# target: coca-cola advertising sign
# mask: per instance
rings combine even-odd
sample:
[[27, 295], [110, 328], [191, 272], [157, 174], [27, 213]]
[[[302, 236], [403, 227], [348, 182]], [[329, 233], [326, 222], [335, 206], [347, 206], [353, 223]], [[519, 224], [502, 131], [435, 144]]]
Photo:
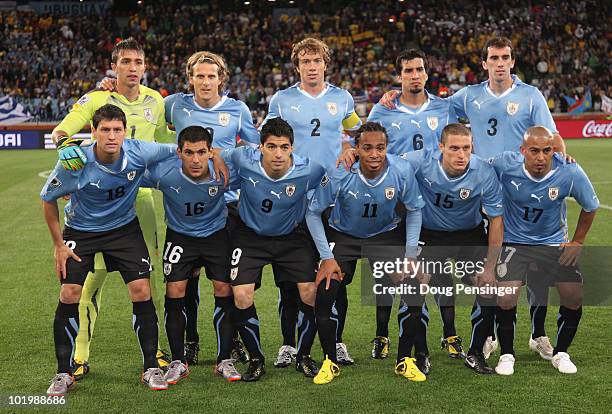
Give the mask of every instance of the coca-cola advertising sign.
[[564, 139], [579, 138], [612, 138], [612, 120], [608, 119], [586, 119], [582, 120], [564, 119], [556, 119], [555, 122], [560, 134]]

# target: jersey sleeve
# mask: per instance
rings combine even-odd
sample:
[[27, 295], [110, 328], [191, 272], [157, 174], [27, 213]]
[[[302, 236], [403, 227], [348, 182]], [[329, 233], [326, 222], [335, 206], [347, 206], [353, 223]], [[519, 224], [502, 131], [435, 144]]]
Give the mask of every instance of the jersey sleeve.
[[41, 191], [40, 196], [43, 201], [50, 202], [56, 200], [61, 197], [74, 192], [78, 189], [78, 178], [82, 170], [75, 172], [68, 171], [63, 168], [60, 162], [58, 162], [48, 178]]
[[599, 201], [591, 182], [582, 168], [577, 163], [575, 166], [575, 171], [570, 192], [570, 196], [574, 197], [580, 206], [587, 212], [591, 212], [595, 210], [599, 207]]
[[456, 116], [460, 118], [468, 118], [466, 111], [466, 103], [468, 87], [466, 86], [455, 93], [448, 98], [451, 104], [451, 108], [455, 111]]
[[425, 204], [419, 189], [414, 170], [409, 163], [405, 163], [401, 168], [404, 179], [403, 187], [401, 190], [401, 201], [409, 211], [414, 210], [418, 210], [424, 207]]
[[376, 103], [373, 107], [368, 115], [367, 120], [367, 122], [377, 122], [382, 124], [383, 114], [384, 108], [380, 103]]
[[268, 109], [268, 113], [265, 118], [262, 122], [260, 126], [260, 130], [270, 118], [271, 119], [278, 117], [282, 117], [282, 115], [279, 103], [279, 95], [280, 91], [274, 94], [271, 99], [269, 105]]
[[344, 92], [347, 94], [345, 112], [342, 123], [343, 129], [346, 131], [354, 131], [358, 129], [361, 125], [361, 121], [359, 117], [355, 111], [354, 100], [350, 93], [347, 91]]
[[156, 128], [154, 133], [154, 137], [157, 142], [166, 143], [174, 143], [177, 141], [176, 132], [169, 129], [165, 114], [166, 110], [165, 106], [165, 102], [160, 94], [156, 98], [157, 104], [160, 108], [159, 114], [158, 118], [156, 122]]
[[308, 210], [316, 214], [320, 214], [327, 208], [335, 202], [337, 193], [340, 183], [327, 171], [320, 179], [320, 180], [315, 187], [314, 193], [309, 203]]
[[231, 164], [234, 171], [238, 171], [240, 169], [241, 161], [241, 156], [246, 153], [246, 151], [251, 147], [242, 146], [244, 147], [230, 148], [221, 151], [220, 155], [228, 165]]
[[240, 102], [241, 112], [240, 119], [240, 123], [239, 127], [238, 134], [242, 140], [251, 144], [256, 145], [260, 145], [260, 137], [259, 133], [253, 123], [251, 113], [249, 109], [245, 103]]
[[100, 98], [104, 92], [92, 92], [82, 96], [72, 107], [70, 111], [66, 116], [54, 130], [55, 131], [65, 131], [70, 137], [77, 133], [87, 125], [89, 125], [93, 117], [95, 110], [101, 106]]
[[407, 162], [415, 173], [420, 170], [421, 167], [427, 157], [431, 155], [430, 150], [426, 149], [418, 150], [400, 154], [399, 158]]
[[449, 103], [448, 111], [447, 124], [448, 125], [449, 124], [458, 123], [459, 121], [456, 110], [455, 109], [452, 104]]
[[509, 161], [512, 157], [512, 152], [506, 151], [494, 157], [487, 159], [487, 164], [491, 165], [498, 178], [500, 180], [502, 175], [506, 169]]
[[177, 146], [173, 144], [163, 144], [152, 142], [136, 141], [140, 147], [141, 152], [147, 168], [151, 167], [158, 163], [168, 159], [176, 155]]
[[173, 118], [174, 112], [174, 108], [178, 95], [179, 94], [173, 94], [164, 98], [164, 105], [165, 109], [164, 112], [165, 120], [167, 124], [174, 124]]
[[326, 173], [325, 169], [321, 165], [314, 161], [310, 161], [311, 167], [309, 179], [308, 184], [308, 190], [316, 189], [320, 184], [322, 180]]
[[482, 167], [485, 171], [483, 178], [484, 186], [482, 192], [482, 206], [485, 213], [488, 217], [497, 217], [503, 215], [502, 190], [501, 184], [493, 167], [487, 163], [483, 163]]
[[534, 88], [534, 95], [531, 101], [531, 117], [534, 125], [542, 125], [549, 129], [552, 133], [558, 133], [556, 126], [545, 99], [541, 92], [537, 89]]

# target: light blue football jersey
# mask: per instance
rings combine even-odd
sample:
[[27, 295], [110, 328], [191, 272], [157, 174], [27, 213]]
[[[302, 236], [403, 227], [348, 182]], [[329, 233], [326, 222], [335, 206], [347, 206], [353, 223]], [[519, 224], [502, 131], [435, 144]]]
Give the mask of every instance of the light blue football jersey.
[[228, 188], [224, 188], [223, 183], [215, 178], [213, 164], [209, 160], [210, 179], [196, 182], [184, 173], [181, 162], [177, 155], [146, 170], [142, 186], [156, 188], [164, 194], [164, 200], [165, 220], [168, 227], [176, 232], [187, 236], [200, 238], [207, 237], [225, 227], [228, 212], [223, 195], [228, 190], [236, 187], [237, 178], [230, 162], [227, 163], [230, 173], [230, 184]]
[[432, 149], [437, 150], [442, 130], [447, 124], [459, 122], [449, 100], [440, 98], [427, 92], [428, 99], [420, 108], [414, 109], [401, 104], [399, 95], [394, 102], [395, 108], [390, 110], [378, 102], [372, 109], [367, 120], [380, 123], [386, 128], [389, 139], [387, 150], [389, 154], [394, 154], [398, 155], [406, 152], [424, 149]]
[[538, 89], [521, 81], [518, 77], [512, 74], [513, 82], [512, 87], [499, 96], [495, 95], [488, 86], [488, 81], [475, 85], [467, 86], [460, 90], [449, 98], [458, 117], [468, 118], [474, 139], [474, 152], [482, 158], [487, 159], [495, 156], [505, 151], [518, 151], [523, 139], [523, 135], [530, 126], [543, 125], [553, 132], [557, 132], [555, 124], [544, 97]]
[[506, 152], [490, 160], [502, 183], [504, 199], [504, 241], [508, 243], [515, 243], [533, 245], [556, 245], [569, 241], [567, 220], [566, 197], [574, 197], [581, 207], [588, 212], [595, 210], [599, 207], [599, 201], [593, 187], [583, 169], [576, 163], [568, 164], [560, 155], [554, 154], [552, 170], [544, 177], [539, 180], [531, 176], [524, 167], [524, 157], [519, 152]]
[[325, 172], [322, 166], [317, 163], [294, 154], [292, 156], [292, 165], [285, 175], [278, 179], [271, 179], [264, 170], [260, 160], [262, 156], [259, 149], [248, 147], [241, 147], [234, 149], [227, 149], [221, 153], [224, 159], [233, 165], [240, 189], [239, 213], [242, 220], [245, 224], [259, 235], [270, 236], [280, 236], [289, 234], [303, 221], [307, 205], [306, 193], [315, 188], [321, 180]]
[[430, 230], [443, 231], [454, 231], [474, 229], [482, 222], [481, 207], [490, 218], [503, 215], [502, 192], [501, 187], [494, 170], [489, 164], [478, 156], [472, 155], [469, 165], [465, 173], [457, 177], [449, 177], [442, 168], [441, 153], [428, 150], [407, 153], [400, 156], [409, 162], [416, 171], [416, 177], [425, 205], [422, 211], [422, 227]]
[[359, 161], [347, 172], [343, 166], [328, 170], [328, 174], [322, 181], [314, 193], [309, 204], [309, 211], [319, 215], [327, 208], [333, 205], [328, 222], [331, 227], [339, 231], [358, 238], [368, 238], [394, 229], [402, 219], [397, 215], [395, 208], [398, 202], [404, 204], [408, 210], [416, 210], [422, 208], [424, 204], [416, 182], [414, 170], [409, 164], [394, 156], [387, 155], [388, 166], [377, 178], [370, 180], [364, 177], [360, 170]]
[[97, 144], [81, 147], [88, 160], [83, 169], [75, 172], [67, 171], [58, 163], [45, 184], [41, 192], [41, 198], [45, 201], [52, 201], [70, 193], [71, 197], [65, 208], [65, 224], [74, 229], [87, 232], [99, 232], [108, 231], [122, 226], [132, 221], [135, 217], [135, 200], [146, 169], [176, 154], [176, 144], [162, 144], [126, 139], [123, 144], [121, 157], [115, 169], [97, 162], [94, 151]]
[[329, 84], [325, 88], [318, 96], [314, 97], [301, 89], [298, 83], [286, 89], [276, 92], [270, 101], [268, 113], [263, 123], [272, 118], [280, 117], [289, 123], [293, 129], [294, 135], [294, 153], [300, 156], [315, 160], [326, 168], [335, 167], [336, 161], [340, 154], [342, 143], [342, 133], [344, 129], [355, 130], [360, 126], [359, 120], [355, 125], [343, 126], [343, 121], [349, 119], [355, 112], [353, 99], [348, 91]]
[[[177, 135], [186, 127], [195, 125], [207, 128], [213, 137], [213, 147], [223, 149], [236, 147], [236, 137], [239, 136], [243, 140], [253, 145], [259, 145], [260, 141], [259, 133], [253, 124], [251, 113], [245, 103], [225, 96], [212, 108], [204, 108], [197, 104], [193, 94], [178, 93], [169, 96], [164, 99], [166, 110], [166, 121], [174, 125]], [[225, 193], [226, 202], [238, 201], [238, 192], [232, 191]]]

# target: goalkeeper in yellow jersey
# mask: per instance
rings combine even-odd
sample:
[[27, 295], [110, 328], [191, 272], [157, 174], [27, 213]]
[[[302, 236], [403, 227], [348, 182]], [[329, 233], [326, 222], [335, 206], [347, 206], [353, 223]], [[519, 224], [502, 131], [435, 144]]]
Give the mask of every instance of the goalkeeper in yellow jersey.
[[[175, 133], [167, 128], [163, 98], [158, 92], [140, 84], [145, 71], [144, 49], [131, 37], [116, 44], [112, 52], [112, 61], [111, 66], [117, 77], [116, 92], [96, 91], [90, 92], [81, 97], [68, 114], [54, 130], [52, 136], [56, 143], [62, 165], [68, 170], [79, 170], [87, 160], [79, 146], [82, 141], [71, 137], [91, 122], [94, 112], [102, 106], [109, 103], [120, 107], [127, 116], [126, 138], [147, 141], [176, 142]], [[73, 375], [78, 382], [89, 370], [89, 348], [101, 302], [101, 291], [107, 274], [102, 255], [98, 254], [95, 258], [95, 273], [89, 274], [84, 285], [79, 307], [80, 329], [77, 337], [74, 358]], [[150, 256], [155, 262], [157, 257], [157, 227], [152, 189], [141, 188], [136, 199], [136, 209]], [[162, 292], [159, 285], [162, 281], [159, 269], [155, 269], [150, 278], [152, 294], [156, 309], [163, 309]], [[165, 368], [170, 362], [168, 356], [158, 347], [157, 357], [160, 367]]]

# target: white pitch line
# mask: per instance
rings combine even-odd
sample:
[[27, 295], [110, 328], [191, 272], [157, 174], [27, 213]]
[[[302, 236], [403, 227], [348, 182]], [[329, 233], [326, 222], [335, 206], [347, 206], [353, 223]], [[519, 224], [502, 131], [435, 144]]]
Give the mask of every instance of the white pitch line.
[[[599, 206], [599, 208], [612, 211], [612, 206], [600, 203]], [[573, 201], [577, 203], [575, 199], [571, 197], [567, 197], [567, 199]]]
[[47, 170], [45, 171], [39, 172], [37, 175], [42, 178], [48, 178], [49, 174], [54, 170]]
[[611, 184], [612, 182], [612, 181], [593, 181], [590, 183], [595, 184]]

